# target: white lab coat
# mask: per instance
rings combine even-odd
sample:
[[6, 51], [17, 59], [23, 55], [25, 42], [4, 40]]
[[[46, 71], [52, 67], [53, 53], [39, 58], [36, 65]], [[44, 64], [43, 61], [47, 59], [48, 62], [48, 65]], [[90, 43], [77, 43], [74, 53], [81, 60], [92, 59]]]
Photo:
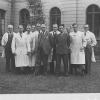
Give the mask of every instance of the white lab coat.
[[33, 54], [32, 54], [31, 59], [31, 66], [35, 66], [36, 58], [36, 49], [38, 44], [37, 45], [38, 41], [38, 36], [39, 32], [37, 31], [36, 31], [32, 33], [31, 38], [31, 50], [32, 52], [35, 51], [35, 53]]
[[86, 42], [84, 38], [84, 33], [79, 31], [76, 32], [78, 33], [72, 32], [70, 33], [71, 45], [70, 43], [71, 55], [71, 64], [85, 64], [85, 51], [84, 50], [80, 50], [82, 46], [83, 47], [86, 47]]
[[27, 53], [30, 52], [30, 46], [27, 41], [27, 34], [26, 36], [23, 32], [22, 34], [22, 38], [20, 35], [20, 33], [18, 33], [13, 37], [12, 44], [12, 51], [15, 55], [15, 66], [18, 67], [24, 67], [29, 66], [29, 59]]

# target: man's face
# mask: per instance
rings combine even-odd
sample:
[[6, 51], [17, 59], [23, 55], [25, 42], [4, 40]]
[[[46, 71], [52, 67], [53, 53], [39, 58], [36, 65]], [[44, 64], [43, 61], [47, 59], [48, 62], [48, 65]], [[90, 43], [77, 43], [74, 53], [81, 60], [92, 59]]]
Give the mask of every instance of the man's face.
[[19, 32], [22, 33], [23, 31], [23, 27], [21, 25], [19, 28]]
[[89, 27], [84, 27], [84, 30], [87, 32], [89, 29]]
[[41, 30], [41, 26], [37, 26], [37, 29], [38, 31]]
[[63, 32], [64, 28], [63, 26], [59, 26], [59, 31], [62, 32]]
[[76, 26], [75, 24], [73, 27], [74, 32], [77, 32], [78, 28], [77, 24]]
[[46, 27], [41, 27], [43, 32], [44, 31], [46, 30]]
[[27, 26], [27, 31], [30, 32], [31, 28], [31, 26]]
[[9, 33], [10, 32], [13, 32], [13, 28], [8, 28]]
[[33, 25], [31, 29], [33, 31], [35, 31], [35, 26]]
[[58, 27], [57, 26], [53, 26], [53, 31], [57, 31]]

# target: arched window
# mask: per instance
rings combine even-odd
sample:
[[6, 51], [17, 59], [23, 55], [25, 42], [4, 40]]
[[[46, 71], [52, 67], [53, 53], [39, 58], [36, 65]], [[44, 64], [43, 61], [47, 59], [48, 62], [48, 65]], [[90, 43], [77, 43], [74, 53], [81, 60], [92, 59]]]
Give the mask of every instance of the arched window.
[[90, 27], [90, 31], [94, 32], [97, 38], [98, 37], [100, 36], [100, 10], [98, 6], [96, 5], [90, 5], [87, 9], [87, 25], [88, 23]]
[[19, 24], [22, 24], [24, 27], [24, 32], [26, 29], [27, 24], [31, 23], [30, 22], [30, 15], [28, 10], [26, 9], [22, 9], [20, 12], [20, 17]]
[[[2, 37], [5, 32], [5, 10], [0, 9], [0, 41], [1, 41]], [[1, 45], [1, 42], [0, 43]]]
[[56, 24], [60, 25], [61, 23], [61, 12], [59, 8], [55, 7], [51, 9], [50, 14], [50, 31], [52, 29], [52, 25], [55, 24]]

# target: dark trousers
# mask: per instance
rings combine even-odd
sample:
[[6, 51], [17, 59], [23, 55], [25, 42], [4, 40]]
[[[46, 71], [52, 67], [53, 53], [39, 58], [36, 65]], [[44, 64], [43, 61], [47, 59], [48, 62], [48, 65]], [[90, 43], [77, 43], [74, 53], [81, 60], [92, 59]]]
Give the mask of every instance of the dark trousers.
[[12, 53], [8, 52], [7, 54], [6, 52], [6, 70], [9, 71], [14, 71], [15, 69], [15, 62], [14, 55]]
[[43, 50], [40, 55], [41, 61], [43, 64], [43, 71], [44, 73], [47, 72], [48, 60], [48, 55], [45, 54]]
[[92, 50], [91, 46], [87, 46], [85, 50], [85, 56], [86, 62], [85, 69], [86, 73], [89, 73], [90, 75], [91, 69], [91, 62]]
[[56, 58], [57, 56], [56, 61], [56, 73], [60, 73], [61, 63], [61, 58], [63, 60], [64, 68], [64, 72], [65, 74], [68, 73], [68, 55], [66, 54], [57, 54]]

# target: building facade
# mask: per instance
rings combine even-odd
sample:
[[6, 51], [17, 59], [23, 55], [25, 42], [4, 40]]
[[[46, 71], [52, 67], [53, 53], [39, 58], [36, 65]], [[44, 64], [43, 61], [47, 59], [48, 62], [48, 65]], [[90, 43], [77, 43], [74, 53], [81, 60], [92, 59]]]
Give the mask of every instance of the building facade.
[[[97, 47], [99, 48], [100, 44], [99, 39], [100, 41], [100, 0], [40, 0], [41, 2], [44, 19], [46, 24], [51, 31], [52, 28], [52, 24], [57, 23], [58, 25], [61, 24], [65, 24], [66, 27], [74, 23], [78, 23], [80, 27], [78, 27], [82, 30], [83, 25], [87, 23], [88, 24], [90, 25], [90, 30], [95, 33], [96, 37], [98, 41], [98, 43]], [[30, 8], [29, 10], [30, 4], [28, 3], [35, 0], [1, 0], [0, 3], [0, 36], [2, 36], [6, 30], [7, 28], [7, 24], [11, 24], [10, 23], [14, 25], [14, 31], [17, 32], [17, 28], [19, 24], [23, 24], [25, 26], [30, 23]], [[32, 18], [34, 19], [34, 15]], [[33, 1], [32, 3], [34, 3]]]

